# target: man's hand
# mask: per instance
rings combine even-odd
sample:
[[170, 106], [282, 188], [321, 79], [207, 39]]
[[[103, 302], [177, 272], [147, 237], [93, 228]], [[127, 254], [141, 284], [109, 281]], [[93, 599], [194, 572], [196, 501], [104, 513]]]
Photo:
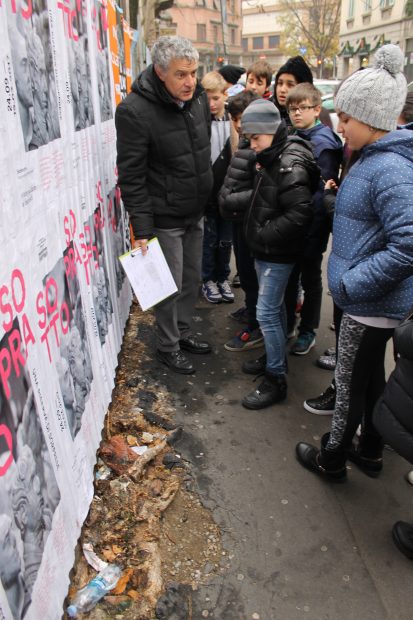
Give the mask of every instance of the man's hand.
[[135, 239], [133, 245], [133, 249], [137, 249], [140, 248], [143, 256], [147, 253], [148, 247], [147, 248], [148, 239]]

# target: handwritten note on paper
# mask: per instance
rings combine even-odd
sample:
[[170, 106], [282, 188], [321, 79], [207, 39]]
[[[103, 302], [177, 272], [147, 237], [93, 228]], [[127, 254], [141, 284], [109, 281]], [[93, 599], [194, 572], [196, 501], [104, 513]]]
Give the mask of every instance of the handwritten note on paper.
[[148, 250], [147, 255], [143, 256], [140, 249], [129, 252], [119, 257], [120, 261], [134, 292], [143, 311], [151, 308], [173, 294], [178, 290], [157, 238], [153, 238], [148, 243]]

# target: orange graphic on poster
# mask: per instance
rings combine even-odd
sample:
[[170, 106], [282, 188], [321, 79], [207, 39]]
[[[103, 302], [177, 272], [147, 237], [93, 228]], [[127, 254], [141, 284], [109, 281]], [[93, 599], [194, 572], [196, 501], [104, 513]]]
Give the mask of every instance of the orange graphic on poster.
[[129, 25], [123, 18], [123, 10], [112, 0], [108, 0], [107, 8], [108, 12], [109, 36], [109, 40], [113, 78], [114, 79], [115, 99], [117, 105], [125, 98], [131, 87], [131, 59], [130, 55], [131, 41], [131, 34]]

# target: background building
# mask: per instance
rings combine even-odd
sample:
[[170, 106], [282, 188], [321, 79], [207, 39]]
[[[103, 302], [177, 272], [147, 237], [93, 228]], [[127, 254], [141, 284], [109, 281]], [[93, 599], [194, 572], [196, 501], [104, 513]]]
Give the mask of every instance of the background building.
[[409, 82], [413, 80], [413, 13], [410, 0], [343, 0], [340, 27], [340, 45], [338, 67], [338, 76], [342, 78], [362, 66], [366, 66], [372, 61], [375, 51], [385, 43], [394, 43], [400, 45], [405, 54], [405, 74]]
[[[241, 12], [241, 0], [176, 0], [173, 6], [168, 10], [171, 20], [168, 30], [173, 29], [173, 32], [192, 41], [200, 54], [200, 61], [199, 76], [201, 77], [207, 72], [224, 64], [241, 64], [242, 57], [241, 41], [242, 19]], [[164, 34], [161, 28], [159, 34]]]
[[286, 59], [280, 48], [282, 28], [278, 20], [282, 12], [279, 2], [276, 0], [243, 0], [242, 5], [243, 20], [242, 35], [242, 59], [245, 67], [256, 61], [262, 59], [268, 62], [272, 66], [274, 70], [282, 64]]

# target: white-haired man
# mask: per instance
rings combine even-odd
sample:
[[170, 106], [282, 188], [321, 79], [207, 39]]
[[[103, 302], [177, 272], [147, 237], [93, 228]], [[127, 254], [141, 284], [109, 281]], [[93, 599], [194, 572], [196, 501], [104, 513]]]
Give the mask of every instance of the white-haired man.
[[155, 307], [157, 342], [157, 358], [172, 370], [182, 374], [191, 374], [195, 369], [184, 353], [208, 353], [211, 349], [208, 343], [196, 339], [191, 330], [191, 320], [200, 282], [203, 226], [202, 222], [203, 210], [212, 188], [212, 174], [210, 162], [210, 115], [206, 94], [197, 83], [198, 53], [189, 40], [176, 36], [163, 36], [156, 41], [152, 49], [152, 65], [142, 72], [132, 86], [132, 91], [119, 105], [116, 112], [117, 144], [119, 184], [123, 200], [130, 217], [135, 239], [134, 246], [146, 253], [148, 240], [155, 235], [159, 241], [178, 288], [178, 293]]

